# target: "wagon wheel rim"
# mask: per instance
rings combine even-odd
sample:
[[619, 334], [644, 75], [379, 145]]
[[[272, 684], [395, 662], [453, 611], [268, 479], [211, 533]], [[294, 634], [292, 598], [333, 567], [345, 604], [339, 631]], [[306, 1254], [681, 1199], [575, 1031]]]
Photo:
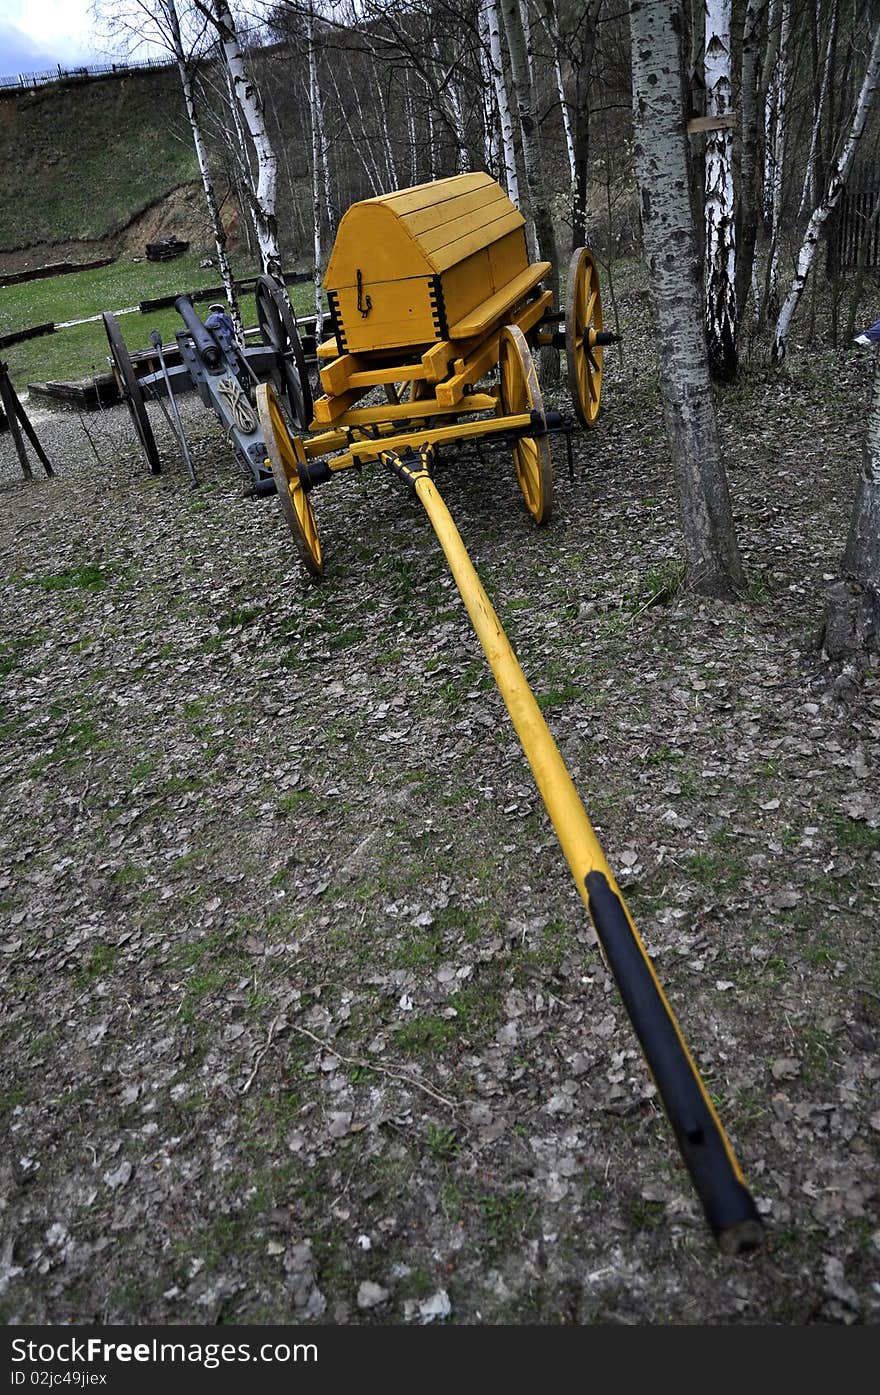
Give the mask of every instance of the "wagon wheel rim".
[[324, 570], [323, 555], [315, 516], [308, 495], [302, 485], [298, 466], [305, 463], [305, 455], [299, 438], [291, 438], [275, 390], [269, 382], [258, 385], [256, 394], [258, 411], [269, 462], [271, 466], [281, 507], [294, 539], [300, 559], [308, 573], [314, 578], [322, 577]]
[[277, 384], [286, 397], [294, 425], [301, 430], [308, 430], [313, 414], [313, 400], [306, 362], [295, 318], [279, 286], [270, 277], [262, 276], [256, 280], [254, 291], [258, 324], [263, 342], [273, 348], [279, 357]]
[[123, 386], [123, 397], [130, 414], [141, 449], [142, 454], [152, 474], [157, 475], [161, 473], [161, 461], [147, 412], [141, 387], [133, 368], [132, 361], [122, 336], [115, 316], [110, 312], [102, 312], [102, 318], [113, 361]]
[[603, 368], [603, 348], [595, 342], [603, 327], [601, 298], [597, 268], [591, 252], [586, 248], [580, 248], [573, 253], [569, 266], [567, 289], [568, 302], [565, 324], [567, 371], [569, 388], [575, 413], [582, 425], [589, 427], [595, 423], [600, 409]]
[[[544, 418], [544, 405], [533, 358], [524, 335], [517, 326], [507, 326], [502, 329], [499, 342], [500, 404], [502, 415], [517, 415], [527, 412], [538, 412]], [[547, 435], [521, 437], [512, 448], [517, 477], [526, 506], [537, 523], [547, 522], [552, 511], [553, 489], [553, 468]]]

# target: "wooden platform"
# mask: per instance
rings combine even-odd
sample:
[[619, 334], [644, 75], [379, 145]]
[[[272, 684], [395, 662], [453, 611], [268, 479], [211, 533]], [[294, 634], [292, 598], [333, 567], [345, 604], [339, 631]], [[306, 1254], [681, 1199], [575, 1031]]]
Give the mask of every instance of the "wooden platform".
[[83, 410], [93, 411], [118, 403], [121, 399], [113, 373], [106, 373], [88, 380], [72, 382], [55, 381], [28, 383], [28, 391], [31, 396], [73, 405]]

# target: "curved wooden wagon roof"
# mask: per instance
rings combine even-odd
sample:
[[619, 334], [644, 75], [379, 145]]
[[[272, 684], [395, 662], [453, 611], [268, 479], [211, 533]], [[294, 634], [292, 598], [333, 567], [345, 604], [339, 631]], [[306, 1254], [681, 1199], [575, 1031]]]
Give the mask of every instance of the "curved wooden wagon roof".
[[379, 196], [352, 205], [341, 220], [324, 280], [335, 336], [325, 352], [385, 353], [418, 345], [479, 338], [521, 298], [532, 291], [550, 266], [546, 262], [529, 267], [523, 216], [497, 183], [485, 172], [472, 172]]

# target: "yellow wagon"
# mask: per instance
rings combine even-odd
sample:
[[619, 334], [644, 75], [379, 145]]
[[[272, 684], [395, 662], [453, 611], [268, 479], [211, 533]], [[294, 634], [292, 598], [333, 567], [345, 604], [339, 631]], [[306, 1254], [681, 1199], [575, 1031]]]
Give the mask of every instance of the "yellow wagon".
[[744, 1177], [556, 744], [431, 475], [431, 462], [437, 444], [494, 438], [510, 442], [525, 503], [537, 523], [548, 518], [553, 478], [547, 434], [574, 425], [544, 408], [531, 350], [543, 345], [565, 346], [575, 413], [584, 426], [594, 423], [600, 406], [603, 334], [599, 290], [593, 258], [585, 248], [574, 255], [569, 273], [567, 314], [561, 315], [542, 284], [550, 264], [528, 262], [523, 218], [494, 181], [484, 174], [468, 174], [358, 203], [348, 210], [340, 225], [325, 280], [333, 333], [318, 349], [323, 394], [316, 401], [308, 435], [291, 437], [271, 385], [256, 389], [261, 420], [278, 492], [306, 569], [317, 577], [325, 566], [309, 492], [338, 471], [379, 460], [412, 490], [430, 520], [511, 717], [583, 902], [645, 1055], [709, 1225], [723, 1250], [732, 1254], [761, 1244], [763, 1225]]
[[291, 438], [271, 388], [260, 388], [258, 399], [276, 486], [304, 564], [313, 577], [323, 572], [321, 545], [308, 493], [332, 474], [395, 452], [430, 450], [440, 444], [495, 439], [509, 442], [525, 504], [537, 523], [546, 522], [552, 509], [553, 471], [547, 434], [575, 429], [575, 422], [545, 408], [531, 351], [547, 346], [565, 348], [574, 412], [580, 425], [592, 426], [600, 408], [603, 346], [615, 338], [603, 332], [600, 293], [594, 258], [586, 247], [574, 253], [569, 270], [567, 313], [561, 314], [543, 283], [551, 263], [529, 261], [524, 218], [497, 183], [486, 173], [468, 173], [352, 204], [341, 221], [324, 279], [331, 333], [318, 347], [321, 389], [308, 436]]

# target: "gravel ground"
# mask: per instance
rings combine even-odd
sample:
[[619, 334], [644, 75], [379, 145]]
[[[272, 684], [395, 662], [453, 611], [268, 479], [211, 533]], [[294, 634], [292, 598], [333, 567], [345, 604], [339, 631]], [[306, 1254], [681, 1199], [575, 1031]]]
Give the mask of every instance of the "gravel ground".
[[373, 471], [335, 481], [314, 496], [329, 568], [320, 587], [306, 584], [275, 500], [251, 500], [215, 426], [199, 403], [185, 408], [202, 485], [192, 491], [162, 421], [163, 475], [147, 476], [122, 407], [91, 416], [31, 409], [58, 475], [22, 483], [8, 435], [0, 437], [2, 532], [2, 1018], [0, 1316], [13, 1323], [876, 1324], [880, 1307], [877, 1145], [880, 1132], [880, 969], [875, 908], [880, 856], [876, 772], [880, 719], [878, 679], [831, 668], [816, 647], [825, 583], [842, 549], [861, 440], [869, 360], [803, 349], [781, 379], [752, 370], [718, 401], [750, 594], [737, 606], [700, 602], [681, 588], [676, 518], [643, 294], [621, 300], [628, 361], [609, 361], [604, 418], [577, 443], [574, 481], [558, 441], [556, 517], [538, 530], [524, 512], [508, 457], [441, 461], [437, 478], [592, 817], [767, 1224], [767, 1246], [743, 1258], [721, 1256], [708, 1232], [635, 1040], [444, 562], [416, 503]]

